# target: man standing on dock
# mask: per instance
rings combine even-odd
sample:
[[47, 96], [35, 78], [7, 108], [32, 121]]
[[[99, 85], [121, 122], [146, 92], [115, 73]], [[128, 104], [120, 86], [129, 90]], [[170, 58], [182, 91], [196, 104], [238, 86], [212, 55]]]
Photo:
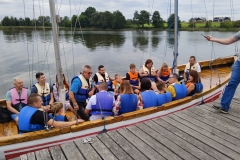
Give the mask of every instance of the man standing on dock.
[[[221, 100], [221, 104], [219, 106], [213, 105], [213, 109], [214, 108], [218, 110], [223, 113], [228, 113], [228, 111], [230, 108], [231, 101], [235, 93], [237, 87], [240, 82], [240, 72], [239, 74], [240, 66], [240, 57], [238, 57], [238, 59], [234, 64], [232, 68], [232, 72], [230, 80], [227, 86], [226, 87]], [[215, 42], [226, 45], [231, 44], [239, 40], [240, 40], [240, 31], [236, 33], [236, 34], [229, 38], [223, 39], [215, 38], [211, 36], [205, 36], [205, 37], [208, 41]]]

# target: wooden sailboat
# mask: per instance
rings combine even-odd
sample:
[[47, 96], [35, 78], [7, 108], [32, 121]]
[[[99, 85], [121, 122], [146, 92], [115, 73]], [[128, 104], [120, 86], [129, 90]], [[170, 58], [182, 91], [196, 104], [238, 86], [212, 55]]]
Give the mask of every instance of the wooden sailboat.
[[[204, 87], [203, 92], [174, 101], [164, 104], [161, 106], [144, 109], [124, 114], [119, 116], [113, 117], [108, 117], [104, 120], [101, 119], [93, 121], [89, 121], [75, 125], [70, 126], [62, 128], [54, 128], [48, 131], [43, 130], [39, 131], [21, 134], [18, 134], [17, 127], [14, 121], [9, 122], [5, 123], [0, 123], [0, 140], [0, 159], [10, 159], [18, 156], [22, 154], [61, 144], [78, 138], [85, 137], [97, 134], [102, 131], [104, 127], [105, 122], [107, 130], [112, 130], [141, 122], [169, 114], [189, 107], [198, 105], [204, 102], [205, 103], [213, 101], [220, 97], [221, 93], [229, 79], [231, 74], [231, 67], [233, 63], [237, 60], [237, 56], [231, 56], [229, 57], [219, 58], [215, 60], [208, 60], [199, 62], [202, 68], [201, 76], [201, 80]], [[178, 67], [175, 62], [174, 71], [178, 70], [180, 75], [183, 74], [184, 69], [186, 65], [179, 65]], [[68, 119], [72, 120], [75, 116], [70, 112], [67, 111], [66, 114]], [[0, 105], [6, 107], [6, 100], [0, 100]], [[176, 40], [174, 54], [176, 59], [177, 49], [177, 41]], [[177, 0], [175, 0], [175, 13], [177, 13]], [[61, 79], [61, 70], [58, 70], [58, 78]], [[56, 17], [55, 16], [55, 11], [52, 11], [52, 17]], [[177, 38], [177, 30], [175, 33], [175, 41]], [[49, 0], [50, 3], [54, 3], [54, 0]], [[58, 50], [57, 44], [55, 44], [55, 49]], [[56, 65], [61, 68], [60, 63]], [[177, 23], [175, 17], [175, 26]], [[54, 18], [53, 19], [53, 23], [55, 23]], [[53, 31], [55, 33], [54, 28]], [[58, 56], [56, 53], [56, 57]]]

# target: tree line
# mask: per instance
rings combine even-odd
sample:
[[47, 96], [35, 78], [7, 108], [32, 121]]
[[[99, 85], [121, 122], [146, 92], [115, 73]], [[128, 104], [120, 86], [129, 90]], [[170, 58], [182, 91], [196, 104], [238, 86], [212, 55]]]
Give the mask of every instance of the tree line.
[[[94, 7], [88, 7], [87, 9], [78, 16], [79, 15], [74, 15], [70, 18], [66, 16], [60, 18], [61, 21], [59, 25], [61, 27], [75, 27], [80, 28], [78, 27], [87, 28], [112, 29], [119, 29], [135, 27], [144, 27], [144, 24], [152, 24], [153, 27], [158, 28], [164, 28], [164, 22], [165, 22], [161, 17], [159, 12], [157, 11], [154, 12], [152, 16], [150, 13], [144, 10], [139, 11], [141, 12], [135, 11], [133, 15], [133, 19], [128, 19], [126, 20], [125, 16], [118, 10], [111, 12], [108, 11], [102, 12], [97, 11]], [[1, 24], [3, 26], [51, 26], [51, 20], [49, 16], [40, 16], [36, 19], [31, 19], [27, 17], [26, 18], [22, 18], [10, 17], [6, 16], [2, 19]], [[172, 23], [174, 22], [170, 22], [168, 23]]]

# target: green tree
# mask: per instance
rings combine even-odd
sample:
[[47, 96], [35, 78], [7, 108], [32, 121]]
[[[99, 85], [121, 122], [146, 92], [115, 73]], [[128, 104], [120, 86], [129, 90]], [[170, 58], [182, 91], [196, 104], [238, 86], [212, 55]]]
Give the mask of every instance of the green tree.
[[[170, 29], [174, 29], [175, 18], [175, 14], [171, 14], [168, 19], [167, 22], [169, 30]], [[181, 28], [181, 22], [179, 16], [178, 17], [178, 28]]]
[[233, 23], [231, 21], [227, 21], [225, 22], [221, 22], [220, 25], [221, 28], [233, 28]]
[[103, 20], [102, 22], [103, 17], [103, 13], [101, 12], [95, 12], [94, 14], [93, 12], [90, 23], [91, 27], [100, 28], [102, 28], [103, 24]]
[[131, 28], [133, 24], [133, 20], [131, 19], [127, 19], [126, 22], [126, 27]]
[[72, 27], [75, 28], [73, 27], [79, 28], [79, 20], [77, 15], [73, 15], [71, 19]]
[[152, 24], [154, 27], [155, 28], [163, 28], [164, 27], [163, 20], [160, 15], [158, 11], [155, 11], [152, 16]]
[[31, 22], [30, 18], [26, 17], [25, 20], [26, 27], [27, 26], [31, 26]]
[[188, 27], [192, 27], [191, 28], [193, 27], [196, 28], [196, 23], [194, 22], [189, 22], [189, 23]]
[[124, 28], [126, 24], [126, 20], [122, 13], [121, 12], [117, 10], [118, 11], [114, 11], [113, 13], [113, 17], [112, 28], [115, 29], [123, 29]]
[[87, 17], [87, 21], [86, 19], [85, 22], [88, 21], [88, 25], [87, 23], [88, 27], [93, 27], [90, 25], [92, 16], [96, 11], [97, 10], [93, 7], [89, 7], [84, 11], [86, 12], [82, 12], [81, 15], [85, 15]]
[[79, 22], [80, 20], [81, 27], [86, 28], [90, 26], [89, 18], [85, 15], [81, 14], [79, 17]]
[[240, 20], [235, 21], [233, 23], [233, 27], [238, 28], [240, 27]]
[[110, 28], [112, 28], [113, 16], [113, 14], [111, 12], [107, 11], [106, 11], [102, 13], [102, 24], [103, 22], [102, 27], [103, 29]]
[[10, 26], [10, 20], [8, 16], [5, 16], [2, 21], [2, 26]]
[[139, 23], [143, 28], [145, 23], [146, 25], [146, 23], [149, 24], [149, 20], [150, 16], [149, 12], [148, 12], [144, 10], [142, 10], [141, 12], [140, 10], [139, 19]]
[[139, 15], [138, 11], [135, 11], [134, 14], [133, 20], [133, 24], [137, 25], [139, 28]]
[[212, 24], [213, 23], [209, 20], [210, 21], [206, 21], [205, 28], [211, 28]]
[[25, 20], [24, 19], [20, 17], [18, 21], [19, 21], [19, 26], [25, 26]]

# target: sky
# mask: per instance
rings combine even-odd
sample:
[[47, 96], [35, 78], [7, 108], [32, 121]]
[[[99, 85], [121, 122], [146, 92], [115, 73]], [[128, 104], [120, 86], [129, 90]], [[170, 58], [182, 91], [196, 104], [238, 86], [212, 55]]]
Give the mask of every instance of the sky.
[[[61, 17], [67, 16], [69, 17], [74, 14], [78, 15], [86, 10], [89, 6], [93, 7], [98, 11], [108, 11], [113, 12], [117, 10], [122, 12], [126, 19], [132, 19], [135, 11], [147, 10], [151, 15], [155, 11], [159, 11], [161, 17], [165, 20], [169, 17], [170, 13], [174, 12], [174, 0], [55, 0], [57, 9]], [[209, 20], [212, 20], [213, 17], [222, 17], [224, 16], [231, 17], [232, 20], [240, 20], [240, 1], [238, 0], [219, 0], [179, 0], [178, 5], [178, 13], [181, 21], [187, 21], [193, 17], [204, 17]], [[39, 15], [50, 16], [49, 7], [49, 0], [0, 0], [0, 21], [6, 16], [11, 16], [19, 18], [22, 17], [28, 17], [32, 19], [34, 17], [38, 18]]]

